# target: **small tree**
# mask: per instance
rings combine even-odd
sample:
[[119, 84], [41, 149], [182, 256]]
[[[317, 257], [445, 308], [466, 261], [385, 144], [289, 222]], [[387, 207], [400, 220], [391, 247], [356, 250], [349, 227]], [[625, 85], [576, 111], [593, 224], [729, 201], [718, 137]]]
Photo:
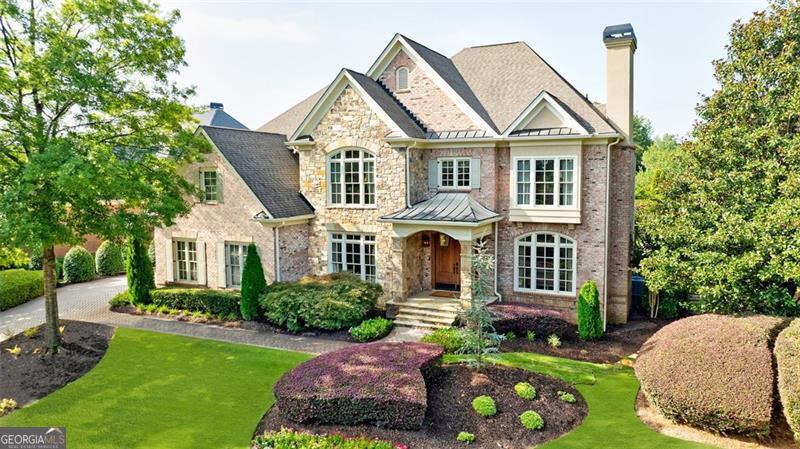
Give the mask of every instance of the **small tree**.
[[495, 260], [493, 255], [489, 253], [486, 247], [486, 241], [482, 240], [475, 245], [472, 260], [472, 281], [471, 285], [472, 293], [469, 307], [465, 314], [466, 326], [467, 330], [464, 347], [458, 352], [474, 356], [472, 363], [477, 369], [485, 365], [484, 355], [497, 352], [497, 348], [503, 337], [497, 334], [493, 325], [493, 318], [487, 306], [490, 299], [489, 290], [489, 280], [492, 275]]
[[242, 275], [240, 308], [242, 316], [245, 320], [251, 320], [256, 319], [260, 314], [258, 298], [264, 292], [266, 285], [262, 264], [255, 244], [251, 243], [248, 246]]
[[150, 290], [155, 289], [155, 284], [153, 267], [149, 257], [146, 245], [141, 239], [133, 237], [128, 240], [126, 267], [126, 273], [127, 281], [131, 302], [135, 304], [145, 304], [150, 302]]
[[599, 296], [598, 290], [595, 282], [589, 279], [580, 289], [577, 307], [578, 330], [580, 338], [584, 340], [595, 340], [601, 338], [603, 334], [603, 329]]

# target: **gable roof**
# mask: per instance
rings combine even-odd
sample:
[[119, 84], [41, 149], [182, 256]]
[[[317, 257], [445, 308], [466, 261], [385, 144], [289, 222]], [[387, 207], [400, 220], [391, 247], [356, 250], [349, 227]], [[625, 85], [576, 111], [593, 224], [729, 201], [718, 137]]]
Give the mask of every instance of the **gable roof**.
[[257, 131], [284, 134], [290, 137], [300, 125], [313, 107], [322, 96], [328, 87], [326, 86], [311, 95], [284, 112], [257, 128]]
[[211, 126], [231, 128], [249, 130], [246, 126], [224, 111], [220, 103], [218, 107], [214, 107], [202, 112], [195, 114], [195, 118], [199, 120], [201, 126]]
[[[568, 106], [546, 91], [542, 91], [536, 97], [514, 121], [508, 125], [505, 135], [550, 135], [550, 132], [530, 134], [520, 133], [520, 131], [532, 131], [533, 129], [525, 129], [524, 124], [534, 118], [537, 113], [543, 108], [547, 108], [554, 113], [554, 115], [560, 119], [561, 123], [556, 134], [560, 135], [565, 134], [588, 134], [587, 126], [591, 126], [573, 111]], [[565, 132], [566, 128], [570, 132]], [[543, 129], [539, 129], [538, 131], [543, 131]]]
[[299, 191], [299, 167], [297, 157], [284, 144], [286, 135], [237, 129], [208, 126], [200, 127], [251, 190], [273, 218], [286, 218], [314, 214], [314, 209]]
[[408, 109], [382, 84], [363, 74], [345, 68], [347, 72], [364, 90], [391, 118], [403, 131], [409, 137], [415, 137], [419, 138], [424, 137], [426, 131], [424, 127], [417, 119], [413, 117]]

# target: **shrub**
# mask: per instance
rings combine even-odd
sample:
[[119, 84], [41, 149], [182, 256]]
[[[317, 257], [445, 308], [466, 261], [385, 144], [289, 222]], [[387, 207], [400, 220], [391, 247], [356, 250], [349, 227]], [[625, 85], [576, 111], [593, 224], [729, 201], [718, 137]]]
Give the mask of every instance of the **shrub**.
[[795, 319], [790, 326], [781, 332], [776, 341], [774, 353], [777, 362], [778, 382], [778, 387], [784, 415], [794, 434], [796, 441], [800, 442], [800, 319]]
[[515, 385], [514, 388], [517, 395], [522, 398], [528, 400], [533, 400], [536, 396], [536, 389], [530, 383], [526, 382], [520, 382]]
[[603, 331], [603, 327], [601, 315], [601, 307], [598, 290], [595, 282], [589, 279], [581, 288], [579, 294], [577, 308], [578, 334], [582, 340], [596, 340], [602, 337]]
[[443, 328], [434, 330], [433, 332], [422, 337], [421, 342], [435, 344], [441, 346], [445, 353], [449, 354], [453, 354], [460, 350], [464, 345], [464, 331], [457, 328]]
[[121, 292], [112, 297], [109, 301], [109, 305], [112, 307], [118, 307], [125, 306], [131, 304], [131, 299], [128, 290]]
[[125, 271], [125, 265], [120, 247], [116, 244], [110, 241], [104, 241], [98, 249], [95, 255], [95, 261], [97, 273], [103, 275], [113, 275], [121, 273]]
[[285, 283], [274, 283], [267, 287], [265, 294], [259, 300], [265, 316], [268, 320], [293, 332], [298, 332], [308, 328], [328, 330], [342, 330], [356, 325], [364, 320], [382, 293], [382, 289], [378, 284], [365, 282], [356, 276], [348, 273], [337, 273], [332, 275], [302, 279], [297, 282]]
[[458, 435], [456, 439], [460, 442], [471, 443], [475, 441], [475, 435], [471, 433], [461, 431]]
[[361, 324], [350, 329], [349, 333], [354, 340], [358, 342], [367, 342], [380, 339], [388, 335], [391, 331], [393, 327], [393, 321], [382, 317], [372, 319], [363, 321]]
[[4, 247], [0, 244], [0, 270], [30, 267], [31, 260], [30, 255], [21, 249]]
[[28, 338], [30, 339], [34, 338], [38, 335], [39, 329], [39, 328], [35, 326], [26, 329], [23, 331], [23, 335]]
[[494, 416], [497, 412], [495, 401], [490, 396], [482, 395], [473, 399], [472, 406], [475, 411], [479, 416], [484, 417], [489, 417]]
[[438, 346], [420, 343], [385, 343], [378, 342], [352, 345], [342, 349], [324, 354], [299, 365], [280, 379], [273, 388], [277, 406], [290, 419], [296, 422], [312, 421], [322, 423], [351, 425], [361, 423], [374, 423], [388, 428], [407, 429], [419, 429], [422, 424], [427, 407], [427, 394], [423, 372], [441, 358], [442, 350]]
[[64, 260], [64, 281], [68, 283], [78, 283], [92, 280], [96, 277], [95, 264], [95, 260], [91, 253], [81, 246], [74, 246], [66, 254]]
[[526, 339], [531, 342], [532, 342], [535, 340], [536, 334], [534, 331], [530, 330], [528, 330], [526, 334]]
[[301, 448], [326, 449], [394, 449], [394, 445], [385, 441], [374, 439], [370, 439], [362, 437], [350, 439], [338, 434], [330, 435], [317, 435], [299, 432], [284, 428], [279, 431], [273, 432], [268, 432], [256, 437], [250, 449]]
[[567, 403], [576, 403], [576, 400], [575, 396], [571, 393], [563, 391], [558, 391], [557, 393], [559, 397], [560, 400]]
[[0, 271], [0, 311], [6, 310], [31, 300], [44, 294], [43, 277], [42, 271], [31, 271], [19, 269]]
[[28, 266], [28, 270], [43, 270], [43, 256], [40, 251], [36, 251], [31, 254]]
[[155, 244], [154, 240], [151, 240], [148, 246], [148, 250], [147, 253], [152, 265], [155, 265], [156, 261], [156, 255]]
[[643, 346], [634, 366], [643, 391], [650, 402], [668, 418], [721, 433], [738, 433], [763, 436], [769, 433], [773, 404], [773, 390], [774, 378], [770, 343], [785, 322], [778, 318], [759, 316], [743, 318], [715, 315], [702, 315], [686, 318], [669, 324], [654, 334]]
[[155, 289], [150, 292], [151, 303], [154, 307], [158, 308], [183, 310], [192, 312], [196, 311], [225, 316], [232, 315], [239, 317], [239, 295], [235, 292], [219, 290], [204, 289], [174, 288]]
[[55, 262], [55, 271], [56, 281], [58, 282], [64, 279], [64, 257], [56, 257]]
[[504, 334], [504, 336], [505, 340], [511, 342], [509, 341], [513, 341], [517, 338], [515, 333], [513, 331], [509, 331]]
[[146, 251], [144, 242], [138, 238], [133, 237], [128, 240], [126, 254], [126, 276], [131, 302], [135, 304], [148, 304], [151, 300], [151, 292], [155, 287], [155, 283], [153, 266]]
[[0, 416], [4, 416], [12, 411], [17, 408], [17, 402], [10, 398], [3, 398], [0, 402]]
[[538, 308], [528, 304], [508, 302], [489, 304], [489, 308], [495, 317], [493, 324], [498, 333], [504, 334], [510, 331], [517, 335], [527, 335], [527, 331], [532, 331], [536, 334], [545, 335], [555, 334], [564, 339], [574, 338], [575, 332], [575, 326], [569, 323], [566, 316], [563, 312]]
[[6, 351], [16, 358], [21, 354], [22, 350], [18, 345], [13, 346], [15, 347], [5, 349]]
[[520, 416], [520, 421], [525, 428], [531, 430], [539, 430], [543, 429], [545, 424], [543, 418], [537, 412], [530, 410], [523, 412]]
[[266, 283], [264, 275], [262, 263], [255, 244], [249, 243], [242, 273], [240, 310], [242, 317], [246, 320], [254, 320], [261, 316], [258, 300], [266, 288]]
[[548, 336], [547, 341], [548, 345], [554, 348], [559, 348], [562, 344], [560, 339], [557, 335], [553, 334]]

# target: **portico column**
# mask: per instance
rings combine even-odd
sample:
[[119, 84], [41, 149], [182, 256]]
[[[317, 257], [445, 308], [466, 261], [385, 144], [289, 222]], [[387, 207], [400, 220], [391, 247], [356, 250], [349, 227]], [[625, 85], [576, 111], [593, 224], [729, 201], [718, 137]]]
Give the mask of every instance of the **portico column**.
[[464, 308], [468, 308], [472, 295], [471, 284], [472, 286], [472, 264], [473, 242], [470, 240], [459, 240], [460, 248], [460, 280], [461, 284], [460, 299]]
[[391, 268], [387, 273], [387, 277], [384, 288], [389, 294], [390, 299], [395, 302], [399, 302], [405, 300], [408, 295], [404, 274], [404, 261], [406, 246], [406, 238], [398, 237], [391, 237], [391, 260], [390, 264]]

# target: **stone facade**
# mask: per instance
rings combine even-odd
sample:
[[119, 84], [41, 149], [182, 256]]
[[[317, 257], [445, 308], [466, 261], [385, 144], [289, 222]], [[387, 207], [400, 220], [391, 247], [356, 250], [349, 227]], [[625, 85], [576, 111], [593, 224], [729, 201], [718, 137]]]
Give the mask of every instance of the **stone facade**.
[[282, 281], [294, 281], [299, 279], [307, 274], [309, 270], [308, 264], [309, 256], [308, 246], [309, 232], [309, 227], [307, 223], [301, 223], [292, 225], [284, 226], [278, 228], [280, 279]]

